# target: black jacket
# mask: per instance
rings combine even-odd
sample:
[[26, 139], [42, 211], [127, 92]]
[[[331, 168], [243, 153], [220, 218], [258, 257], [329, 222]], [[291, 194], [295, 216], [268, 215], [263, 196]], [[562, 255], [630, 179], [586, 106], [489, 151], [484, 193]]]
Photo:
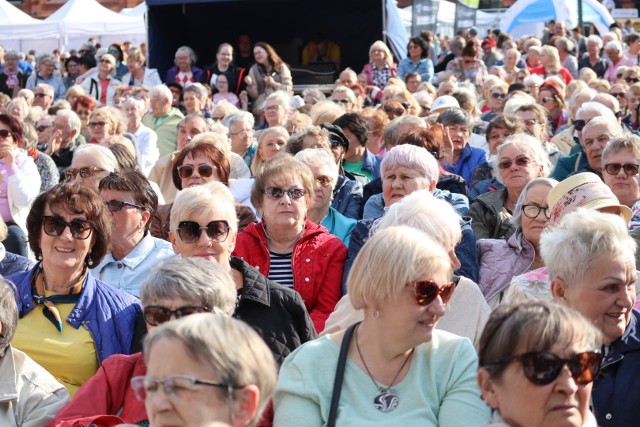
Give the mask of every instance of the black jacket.
[[232, 257], [230, 261], [231, 267], [241, 273], [243, 277], [243, 288], [238, 291], [239, 297], [238, 305], [233, 317], [242, 320], [256, 330], [270, 348], [278, 365], [281, 365], [285, 358], [295, 349], [305, 342], [315, 339], [317, 335], [302, 298], [296, 291], [282, 286], [268, 279], [257, 270], [240, 258]]

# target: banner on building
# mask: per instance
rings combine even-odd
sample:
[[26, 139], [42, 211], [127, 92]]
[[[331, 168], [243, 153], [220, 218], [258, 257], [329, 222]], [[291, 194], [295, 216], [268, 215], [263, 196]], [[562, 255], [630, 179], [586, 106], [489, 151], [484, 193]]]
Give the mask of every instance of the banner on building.
[[412, 34], [417, 35], [422, 31], [431, 31], [435, 34], [437, 31], [437, 19], [440, 1], [441, 0], [413, 0]]
[[456, 10], [455, 31], [463, 29], [467, 29], [476, 25], [476, 14], [479, 4], [479, 0], [456, 0]]

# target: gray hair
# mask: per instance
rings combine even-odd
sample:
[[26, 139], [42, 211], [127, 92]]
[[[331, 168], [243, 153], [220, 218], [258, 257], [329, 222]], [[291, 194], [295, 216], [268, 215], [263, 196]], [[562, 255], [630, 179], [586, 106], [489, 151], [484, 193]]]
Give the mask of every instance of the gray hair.
[[49, 61], [53, 63], [55, 63], [55, 59], [52, 55], [48, 54], [44, 54], [40, 56], [39, 56], [37, 60], [37, 64], [40, 65], [41, 65], [41, 63], [45, 61]]
[[469, 127], [470, 132], [473, 125], [473, 121], [471, 115], [466, 111], [460, 108], [450, 108], [440, 114], [437, 119], [437, 123], [439, 123], [446, 127], [450, 126], [459, 125], [463, 125]]
[[630, 133], [624, 133], [611, 139], [602, 152], [602, 157], [603, 167], [606, 160], [611, 154], [624, 150], [632, 151], [636, 160], [640, 160], [640, 137]]
[[286, 92], [282, 91], [276, 91], [267, 96], [261, 108], [264, 108], [267, 102], [271, 100], [275, 100], [284, 107], [286, 111], [291, 111], [290, 102], [291, 98]]
[[[588, 129], [589, 130], [593, 127], [600, 125], [605, 125], [608, 131], [612, 137], [618, 135], [622, 133], [622, 129], [617, 120], [604, 116], [597, 116], [590, 120], [585, 126], [582, 131], [582, 135], [581, 139], [585, 140], [584, 139]], [[581, 142], [584, 144], [584, 141]]]
[[288, 140], [285, 146], [285, 151], [293, 155], [295, 155], [304, 149], [303, 144], [305, 137], [310, 136], [320, 138], [325, 140], [329, 147], [329, 131], [318, 126], [301, 126], [303, 127], [298, 127]]
[[5, 58], [9, 57], [13, 57], [17, 59], [19, 59], [19, 56], [17, 51], [11, 49], [11, 50], [6, 51], [5, 55], [4, 56]]
[[607, 43], [604, 48], [605, 52], [609, 50], [614, 50], [620, 53], [622, 53], [622, 47], [621, 43], [617, 40], [612, 40]]
[[179, 192], [175, 199], [171, 210], [170, 221], [170, 230], [174, 232], [178, 229], [179, 222], [191, 219], [196, 215], [201, 216], [211, 215], [215, 212], [218, 219], [226, 220], [231, 230], [235, 233], [238, 229], [238, 223], [234, 199], [228, 187], [219, 182], [213, 182], [202, 185], [186, 188]]
[[337, 182], [339, 174], [339, 169], [331, 153], [324, 149], [318, 148], [313, 149], [309, 148], [296, 153], [295, 158], [310, 167], [313, 165], [320, 165], [328, 168], [331, 172], [332, 184], [332, 188], [334, 188]]
[[244, 111], [240, 111], [226, 115], [222, 121], [222, 124], [230, 130], [232, 126], [238, 123], [243, 123], [247, 125], [251, 128], [253, 128], [255, 124], [255, 120], [252, 114], [248, 112]]
[[196, 257], [190, 258], [185, 258], [181, 256], [174, 256], [162, 262], [149, 273], [140, 290], [140, 297], [143, 307], [153, 305], [161, 300], [170, 300], [177, 298], [210, 308], [213, 312], [230, 316], [235, 311], [237, 293], [235, 284], [230, 274], [224, 268], [213, 262]]
[[73, 111], [69, 109], [62, 109], [57, 111], [56, 116], [59, 117], [63, 117], [67, 118], [68, 131], [76, 131], [76, 137], [80, 132], [82, 124], [80, 119], [78, 115]]
[[587, 38], [587, 43], [593, 43], [597, 45], [597, 49], [599, 50], [602, 49], [603, 43], [603, 42], [602, 38], [595, 34], [588, 37]]
[[[258, 333], [245, 323], [230, 317], [215, 315], [208, 313], [201, 313], [187, 316], [177, 320], [168, 322], [156, 328], [145, 338], [143, 351], [145, 362], [148, 362], [155, 344], [164, 338], [182, 344], [189, 356], [215, 374], [219, 382], [227, 385], [226, 396], [232, 412], [234, 407], [235, 390], [248, 385], [256, 385], [260, 392], [257, 411], [254, 416], [248, 423], [248, 427], [254, 427], [258, 421], [264, 408], [271, 398], [276, 386], [277, 372], [276, 364], [272, 353]], [[168, 374], [175, 374], [180, 372], [172, 372]]]
[[188, 46], [180, 46], [176, 51], [175, 56], [177, 56], [179, 52], [183, 51], [187, 53], [190, 58], [191, 62], [191, 64], [195, 64], [197, 61], [197, 56], [194, 51], [193, 49]]
[[304, 90], [303, 90], [302, 94], [303, 98], [307, 96], [310, 96], [312, 97], [317, 101], [315, 102], [327, 100], [325, 94], [318, 89], [314, 88], [308, 88]]
[[398, 117], [390, 121], [383, 131], [383, 141], [386, 147], [392, 147], [396, 146], [401, 136], [402, 136], [401, 131], [407, 126], [411, 126], [416, 129], [425, 129], [427, 126], [423, 118], [410, 115]]
[[200, 83], [194, 83], [184, 89], [183, 91], [183, 95], [188, 92], [193, 92], [201, 101], [205, 101], [208, 97], [208, 93], [206, 88]]
[[526, 184], [517, 200], [516, 205], [515, 205], [512, 218], [510, 222], [517, 228], [521, 228], [522, 210], [525, 203], [527, 195], [530, 189], [535, 186], [540, 185], [544, 185], [550, 188], [554, 188], [559, 182], [553, 178], [541, 177], [533, 180]]
[[173, 98], [173, 94], [166, 85], [162, 84], [151, 87], [149, 91], [149, 98], [155, 98], [157, 97], [167, 101], [171, 102]]
[[549, 280], [560, 276], [566, 282], [579, 282], [590, 268], [594, 260], [603, 255], [614, 257], [623, 257], [633, 261], [635, 257], [636, 243], [630, 235], [623, 219], [618, 215], [603, 213], [593, 209], [585, 208], [578, 208], [577, 210], [562, 217], [556, 226], [543, 232], [540, 242], [541, 253], [543, 260], [549, 271]]
[[596, 102], [586, 102], [579, 108], [576, 114], [576, 118], [579, 118], [590, 112], [592, 113], [596, 113], [596, 116], [603, 116], [611, 118], [614, 120], [617, 120], [613, 112], [603, 104]]
[[426, 179], [430, 185], [437, 182], [439, 177], [439, 168], [438, 163], [434, 156], [424, 148], [406, 144], [394, 147], [386, 154], [381, 163], [380, 170], [383, 181], [385, 175], [388, 170], [401, 166], [406, 167], [415, 171], [422, 177]]
[[42, 89], [48, 95], [53, 98], [54, 96], [54, 89], [51, 85], [44, 83], [40, 83], [33, 89]]
[[116, 157], [108, 148], [95, 144], [82, 144], [74, 152], [73, 157], [86, 154], [93, 158], [96, 166], [100, 167], [108, 172], [113, 172], [118, 170], [118, 163]]
[[17, 291], [13, 284], [0, 276], [0, 323], [1, 327], [0, 342], [0, 359], [3, 357], [13, 338], [17, 327], [18, 319], [18, 311], [16, 302], [17, 296]]
[[[536, 165], [542, 166], [541, 177], [548, 177], [552, 166], [547, 153], [542, 146], [539, 140], [527, 134], [520, 133], [518, 134], [514, 134], [508, 137], [503, 144], [498, 147], [497, 152], [497, 159], [499, 159], [502, 152], [508, 147], [515, 146], [519, 148], [524, 148], [532, 158]], [[499, 160], [495, 160], [493, 167], [494, 175], [498, 181], [502, 182], [502, 172], [499, 166]]]
[[122, 104], [123, 108], [131, 106], [135, 107], [137, 111], [144, 112], [145, 110], [145, 102], [134, 97], [128, 97]]

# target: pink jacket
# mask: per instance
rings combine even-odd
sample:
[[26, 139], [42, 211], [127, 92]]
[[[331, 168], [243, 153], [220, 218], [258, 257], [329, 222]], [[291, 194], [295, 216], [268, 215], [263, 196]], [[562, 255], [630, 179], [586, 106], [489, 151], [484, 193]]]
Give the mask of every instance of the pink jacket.
[[[307, 220], [305, 232], [296, 245], [293, 252], [292, 265], [294, 280], [294, 288], [301, 296], [304, 301], [310, 316], [318, 333], [324, 329], [325, 321], [332, 312], [341, 295], [341, 283], [344, 265], [347, 254], [347, 248], [338, 238], [330, 234], [327, 229]], [[262, 223], [252, 223], [242, 232], [238, 234], [235, 249], [233, 255], [241, 258], [268, 277], [270, 266], [270, 260], [268, 247]]]

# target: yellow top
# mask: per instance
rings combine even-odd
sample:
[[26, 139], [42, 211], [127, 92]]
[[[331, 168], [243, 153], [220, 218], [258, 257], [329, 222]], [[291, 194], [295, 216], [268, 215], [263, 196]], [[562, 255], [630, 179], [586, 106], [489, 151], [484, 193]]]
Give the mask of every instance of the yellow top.
[[[99, 364], [94, 342], [89, 331], [83, 327], [76, 329], [65, 321], [75, 306], [73, 303], [57, 303], [56, 306], [63, 321], [63, 333], [59, 332], [51, 321], [45, 317], [42, 311], [44, 306], [39, 305], [19, 321], [15, 336], [12, 342], [12, 346], [24, 352], [53, 375], [60, 382], [66, 387], [72, 398], [75, 394], [79, 387], [97, 371]], [[46, 297], [54, 294], [46, 290]]]

